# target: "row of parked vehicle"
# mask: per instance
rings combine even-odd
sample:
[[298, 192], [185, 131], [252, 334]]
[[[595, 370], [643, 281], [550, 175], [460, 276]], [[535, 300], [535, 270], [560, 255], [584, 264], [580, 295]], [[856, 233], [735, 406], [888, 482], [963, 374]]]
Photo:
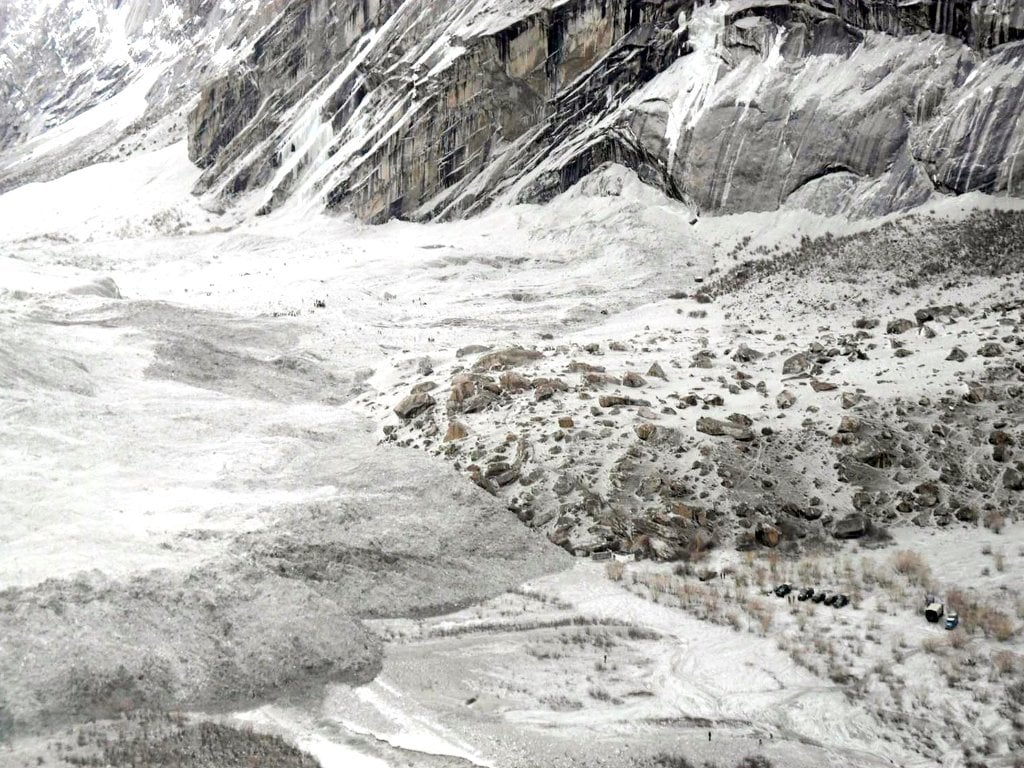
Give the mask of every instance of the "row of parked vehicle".
[[[850, 599], [847, 595], [839, 593], [833, 593], [826, 591], [816, 591], [809, 586], [796, 590], [796, 599], [802, 602], [809, 601], [813, 603], [825, 605], [840, 609], [849, 605]], [[787, 582], [776, 587], [773, 591], [777, 597], [784, 598], [794, 592], [794, 587]]]

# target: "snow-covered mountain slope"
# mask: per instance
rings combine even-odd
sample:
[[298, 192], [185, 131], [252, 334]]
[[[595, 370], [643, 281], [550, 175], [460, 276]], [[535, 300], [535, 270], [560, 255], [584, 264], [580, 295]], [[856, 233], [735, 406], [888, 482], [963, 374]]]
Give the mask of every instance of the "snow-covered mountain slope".
[[59, 175], [99, 160], [114, 159], [141, 147], [161, 147], [182, 137], [186, 122], [179, 113], [194, 98], [201, 81], [210, 77], [245, 47], [249, 26], [269, 23], [281, 3], [270, 0], [6, 0], [0, 7], [0, 190]]
[[673, 195], [712, 211], [771, 210], [788, 203], [830, 212], [877, 214], [912, 207], [936, 193], [980, 191], [1018, 195], [1024, 188], [1024, 2], [1013, 0], [962, 2], [791, 2], [787, 0], [724, 0], [708, 6], [682, 0], [643, 4], [634, 0], [472, 0], [389, 0], [325, 2], [294, 0], [231, 71], [208, 85], [190, 119], [190, 155], [206, 172], [197, 190], [229, 201], [243, 193], [249, 211], [267, 212], [297, 198], [317, 207], [351, 205], [363, 219], [448, 217], [478, 210], [494, 201], [546, 201], [606, 160], [624, 163]]

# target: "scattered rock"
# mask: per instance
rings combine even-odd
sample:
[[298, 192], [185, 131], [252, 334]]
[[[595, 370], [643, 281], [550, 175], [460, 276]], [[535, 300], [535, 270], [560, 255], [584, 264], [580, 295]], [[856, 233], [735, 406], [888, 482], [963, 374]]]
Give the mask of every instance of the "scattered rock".
[[412, 394], [417, 394], [426, 393], [435, 390], [438, 385], [432, 381], [425, 381], [414, 386], [411, 390]]
[[811, 388], [816, 392], [825, 392], [837, 390], [839, 386], [834, 383], [813, 379], [810, 383]]
[[776, 400], [777, 407], [781, 409], [787, 409], [793, 406], [796, 401], [796, 395], [788, 389], [785, 389], [777, 395]]
[[965, 361], [968, 356], [965, 351], [958, 347], [954, 347], [946, 358], [946, 361], [951, 361], [961, 363]]

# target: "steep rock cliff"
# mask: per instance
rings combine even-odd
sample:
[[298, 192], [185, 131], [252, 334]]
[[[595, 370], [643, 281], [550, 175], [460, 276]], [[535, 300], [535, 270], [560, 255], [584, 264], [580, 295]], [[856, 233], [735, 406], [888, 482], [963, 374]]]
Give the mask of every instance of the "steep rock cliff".
[[205, 171], [197, 192], [243, 202], [262, 214], [295, 200], [313, 206], [349, 206], [365, 220], [441, 218], [473, 212], [495, 201], [543, 201], [609, 159], [630, 165], [646, 180], [706, 211], [768, 210], [788, 205], [866, 216], [911, 207], [939, 192], [1024, 193], [1024, 0], [793, 3], [786, 0], [735, 0], [700, 6], [689, 0], [473, 0], [293, 0], [232, 71], [207, 86], [190, 118], [190, 155]]

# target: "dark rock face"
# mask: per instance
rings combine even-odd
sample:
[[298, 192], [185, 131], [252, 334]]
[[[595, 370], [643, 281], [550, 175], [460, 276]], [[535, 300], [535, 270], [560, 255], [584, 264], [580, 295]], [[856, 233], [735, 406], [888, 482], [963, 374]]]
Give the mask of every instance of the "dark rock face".
[[[680, 53], [681, 39], [672, 35], [680, 2], [650, 4], [624, 0], [577, 0], [523, 5], [514, 21], [499, 13], [461, 29], [457, 47], [438, 46], [462, 18], [462, 4], [451, 0], [351, 0], [334, 3], [297, 0], [258, 41], [248, 62], [207, 88], [191, 117], [190, 157], [209, 171], [199, 187], [229, 194], [270, 183], [270, 193], [263, 210], [267, 212], [289, 196], [308, 171], [333, 170], [315, 186], [330, 207], [349, 202], [364, 219], [375, 221], [397, 216], [435, 216], [469, 207], [480, 195], [458, 198], [494, 159], [499, 146], [520, 141], [526, 154], [504, 153], [503, 168], [527, 167], [585, 117], [602, 115], [614, 101], [667, 66]], [[359, 143], [351, 153], [335, 151], [345, 142]], [[329, 147], [310, 136], [320, 131]]]
[[258, 189], [260, 211], [267, 213], [294, 195], [317, 198], [328, 207], [348, 205], [365, 220], [442, 218], [471, 213], [496, 200], [543, 202], [610, 160], [630, 166], [645, 180], [708, 211], [770, 210], [785, 205], [870, 216], [918, 205], [938, 190], [1024, 193], [1024, 0], [920, 3], [797, 3], [769, 0], [702, 6], [683, 0], [649, 3], [630, 0], [463, 2], [452, 0], [294, 0], [258, 39], [247, 61], [206, 88], [190, 119], [190, 154], [206, 172], [197, 190], [225, 197]]

